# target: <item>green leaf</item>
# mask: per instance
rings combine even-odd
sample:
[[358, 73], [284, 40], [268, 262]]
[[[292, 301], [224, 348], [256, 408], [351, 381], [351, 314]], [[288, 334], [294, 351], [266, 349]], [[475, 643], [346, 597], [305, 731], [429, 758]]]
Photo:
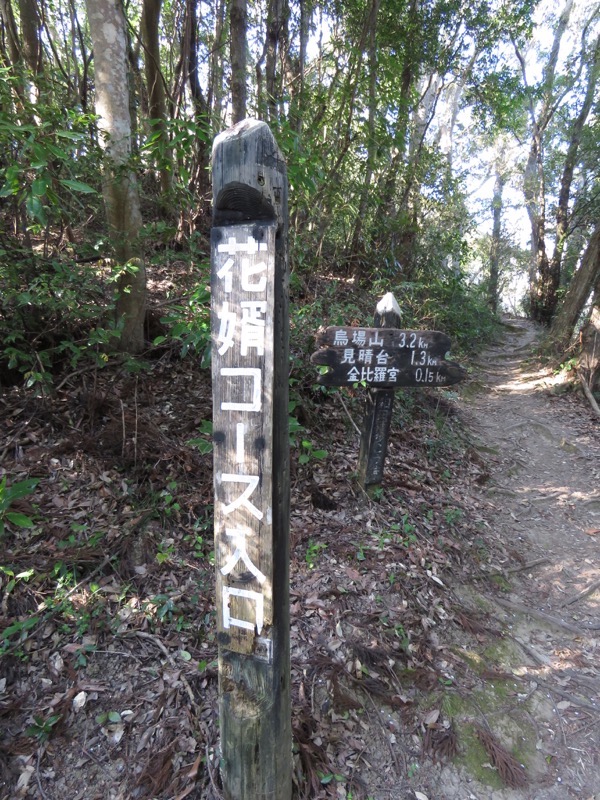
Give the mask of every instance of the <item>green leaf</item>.
[[112, 711], [108, 713], [108, 721], [112, 723], [120, 723], [122, 720], [120, 713], [115, 711]]
[[43, 197], [46, 193], [48, 182], [46, 177], [40, 177], [33, 181], [31, 188], [32, 194], [36, 197]]
[[8, 197], [13, 195], [17, 193], [19, 187], [17, 183], [13, 182], [9, 183], [7, 182], [0, 190], [0, 197]]
[[305, 430], [304, 426], [301, 425], [295, 417], [289, 416], [288, 420], [289, 428], [289, 433], [293, 435], [295, 433], [301, 432]]
[[30, 216], [37, 220], [40, 224], [45, 226], [47, 223], [47, 216], [44, 207], [39, 198], [31, 194], [26, 201], [26, 207]]
[[198, 448], [199, 452], [204, 455], [209, 453], [213, 451], [213, 442], [200, 438], [188, 440], [187, 444], [194, 447]]
[[56, 136], [62, 138], [68, 139], [74, 141], [81, 141], [85, 138], [83, 133], [77, 133], [70, 131], [61, 130], [56, 132]]
[[61, 184], [74, 191], [86, 194], [97, 194], [97, 192], [94, 188], [83, 182], [75, 180], [62, 179], [60, 182]]
[[30, 517], [26, 516], [25, 514], [14, 512], [6, 512], [6, 519], [13, 524], [20, 528], [30, 528], [34, 527], [34, 524]]
[[20, 633], [35, 627], [39, 621], [39, 617], [33, 616], [34, 617], [29, 617], [22, 621], [15, 622], [4, 629], [0, 634], [0, 638], [7, 639], [15, 633]]
[[6, 486], [6, 476], [0, 485], [0, 498], [4, 492], [5, 493], [10, 502], [24, 497], [32, 493], [39, 483], [39, 479], [28, 479], [14, 483], [7, 487]]

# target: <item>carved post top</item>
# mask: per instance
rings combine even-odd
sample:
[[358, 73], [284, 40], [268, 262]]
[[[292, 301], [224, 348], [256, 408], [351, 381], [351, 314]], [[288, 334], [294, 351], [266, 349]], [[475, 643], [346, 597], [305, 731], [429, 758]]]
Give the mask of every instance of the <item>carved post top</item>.
[[218, 135], [214, 142], [212, 154], [213, 206], [214, 225], [218, 226], [250, 221], [277, 220], [279, 230], [285, 233], [288, 223], [287, 200], [287, 171], [283, 156], [267, 124], [258, 120], [246, 119]]
[[401, 319], [401, 310], [392, 292], [387, 292], [378, 303], [376, 307], [375, 318], [375, 327], [399, 327]]
[[217, 135], [214, 140], [213, 145], [213, 153], [221, 144], [224, 140], [233, 139], [243, 136], [252, 135], [255, 130], [262, 128], [266, 129], [270, 135], [270, 130], [268, 126], [265, 122], [251, 118], [246, 118], [233, 126]]

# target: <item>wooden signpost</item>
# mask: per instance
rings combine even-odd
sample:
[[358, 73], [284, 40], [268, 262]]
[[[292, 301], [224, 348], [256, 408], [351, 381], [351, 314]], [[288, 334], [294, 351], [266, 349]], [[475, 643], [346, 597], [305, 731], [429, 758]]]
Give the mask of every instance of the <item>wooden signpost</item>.
[[377, 306], [375, 317], [375, 327], [330, 327], [316, 336], [320, 349], [311, 356], [312, 363], [328, 367], [328, 371], [318, 377], [318, 383], [328, 386], [352, 386], [360, 384], [368, 387], [365, 416], [362, 429], [358, 471], [361, 484], [367, 489], [381, 485], [393, 408], [394, 390], [409, 387], [436, 387], [452, 385], [464, 379], [466, 372], [459, 364], [444, 360], [450, 348], [450, 338], [438, 331], [400, 330], [400, 310], [393, 294], [387, 293]]
[[286, 165], [267, 124], [247, 119], [215, 138], [212, 156], [214, 220], [211, 238], [212, 350], [216, 584], [221, 752], [221, 775], [226, 798], [230, 800], [290, 800], [292, 768], [289, 641], [289, 498], [288, 355], [287, 185]]

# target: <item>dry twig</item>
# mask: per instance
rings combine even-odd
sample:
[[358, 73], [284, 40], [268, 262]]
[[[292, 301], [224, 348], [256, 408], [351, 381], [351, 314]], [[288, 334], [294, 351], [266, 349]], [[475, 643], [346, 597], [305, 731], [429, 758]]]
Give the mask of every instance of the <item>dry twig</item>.
[[583, 599], [589, 595], [595, 592], [600, 586], [600, 579], [590, 584], [587, 588], [565, 600], [560, 606], [563, 607], [573, 604]]
[[551, 560], [547, 557], [542, 557], [518, 566], [507, 569], [505, 573], [518, 573], [549, 562]]
[[583, 389], [584, 393], [590, 404], [596, 416], [600, 417], [600, 407], [597, 402], [587, 382], [584, 378], [580, 372], [579, 376]]
[[578, 636], [584, 636], [586, 632], [582, 629], [553, 616], [521, 604], [505, 600], [501, 598], [494, 599], [498, 605], [512, 612], [525, 614], [541, 620], [547, 623], [563, 629]]

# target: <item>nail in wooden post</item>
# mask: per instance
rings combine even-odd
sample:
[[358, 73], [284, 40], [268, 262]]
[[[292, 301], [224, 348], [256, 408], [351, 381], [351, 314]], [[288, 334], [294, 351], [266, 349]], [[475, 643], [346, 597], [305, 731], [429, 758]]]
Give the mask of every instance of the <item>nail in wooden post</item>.
[[[358, 474], [361, 485], [371, 494], [381, 485], [382, 481], [394, 401], [394, 390], [382, 389], [368, 389], [367, 394], [366, 406], [361, 435], [359, 455]], [[401, 312], [394, 295], [389, 291], [377, 304], [374, 320], [374, 328], [400, 328]]]
[[215, 138], [212, 161], [214, 215], [211, 239], [212, 349], [217, 635], [219, 646], [219, 695], [222, 781], [227, 800], [290, 800], [292, 776], [289, 638], [289, 493], [288, 360], [287, 178], [285, 163], [267, 124], [247, 119]]

